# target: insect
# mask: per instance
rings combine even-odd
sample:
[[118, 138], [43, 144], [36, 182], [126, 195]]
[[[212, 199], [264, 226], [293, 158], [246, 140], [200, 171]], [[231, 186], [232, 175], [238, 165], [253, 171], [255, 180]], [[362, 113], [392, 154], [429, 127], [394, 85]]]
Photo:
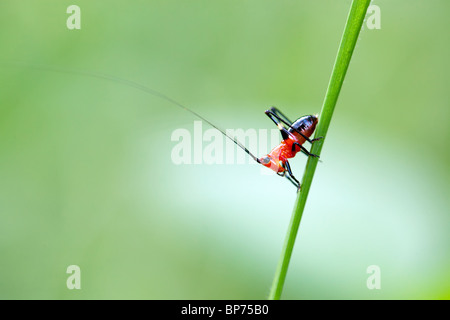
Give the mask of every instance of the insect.
[[[271, 169], [281, 176], [285, 177], [299, 189], [300, 189], [300, 183], [295, 177], [292, 172], [288, 159], [295, 157], [296, 154], [301, 151], [308, 156], [318, 157], [319, 156], [309, 152], [303, 145], [307, 140], [310, 144], [322, 138], [308, 139], [313, 133], [318, 122], [318, 117], [315, 115], [307, 115], [300, 118], [293, 122], [288, 119], [283, 113], [273, 106], [271, 109], [265, 111], [266, 115], [278, 126], [283, 139], [279, 145], [273, 148], [271, 152], [264, 157], [256, 159], [257, 162]], [[284, 126], [287, 125], [288, 129]]]
[[300, 183], [292, 172], [288, 159], [293, 158], [300, 151], [308, 156], [319, 157], [309, 152], [303, 145], [306, 141], [312, 143], [322, 138], [309, 139], [314, 132], [319, 118], [315, 115], [307, 115], [300, 118], [293, 122], [286, 117], [281, 111], [274, 107], [265, 111], [265, 114], [276, 124], [280, 131], [282, 138], [281, 143], [275, 147], [265, 156], [258, 158], [253, 154], [240, 142], [234, 137], [229, 135], [223, 130], [199, 114], [175, 100], [164, 94], [135, 82], [109, 75], [87, 71], [71, 70], [48, 66], [36, 65], [26, 65], [30, 68], [47, 71], [80, 75], [103, 79], [123, 84], [132, 87], [163, 99], [187, 111], [207, 123], [212, 127], [219, 131], [243, 150], [254, 160], [258, 163], [275, 171], [278, 175], [286, 178], [300, 190]]
[[253, 154], [241, 143], [234, 137], [230, 136], [223, 130], [193, 111], [170, 99], [170, 101], [174, 102], [179, 106], [195, 115], [219, 131], [246, 152], [252, 159], [276, 172], [278, 176], [286, 177], [291, 183], [295, 185], [299, 192], [301, 184], [293, 174], [288, 159], [293, 158], [299, 151], [309, 156], [320, 157], [309, 152], [303, 145], [306, 141], [312, 143], [323, 138], [321, 137], [310, 139], [315, 130], [318, 120], [317, 115], [307, 115], [300, 118], [293, 122], [287, 118], [284, 114], [275, 107], [265, 111], [265, 114], [276, 124], [280, 131], [283, 140], [280, 144], [272, 149], [266, 156], [259, 158]]
[[[275, 171], [279, 176], [286, 177], [291, 183], [295, 185], [299, 192], [301, 184], [293, 174], [288, 159], [293, 158], [299, 151], [309, 156], [320, 157], [309, 152], [303, 145], [306, 141], [312, 143], [323, 138], [321, 137], [310, 139], [315, 130], [318, 120], [317, 115], [307, 115], [300, 118], [293, 122], [290, 120], [280, 111], [277, 108], [273, 107], [265, 111], [265, 114], [276, 124], [280, 131], [282, 138], [281, 143], [272, 149], [266, 156], [259, 158], [253, 154], [240, 142], [236, 138], [229, 135], [223, 130], [200, 115], [168, 97], [158, 93], [158, 96], [172, 102], [180, 107], [193, 114], [204, 121], [230, 139], [250, 156], [254, 160], [258, 163]], [[147, 88], [145, 91], [151, 90]]]

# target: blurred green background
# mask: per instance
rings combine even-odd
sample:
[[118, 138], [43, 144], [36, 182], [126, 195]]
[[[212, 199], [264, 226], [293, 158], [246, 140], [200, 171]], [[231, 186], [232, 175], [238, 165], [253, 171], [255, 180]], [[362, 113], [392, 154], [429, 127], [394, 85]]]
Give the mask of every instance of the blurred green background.
[[[174, 165], [171, 160], [171, 133], [177, 128], [193, 129], [194, 116], [159, 98], [118, 83], [80, 75], [32, 69], [31, 64], [109, 74], [141, 83], [180, 101], [223, 128], [272, 129], [274, 125], [263, 112], [274, 104], [292, 118], [319, 112], [351, 1], [237, 1], [175, 1], [1, 0], [0, 5], [0, 229], [0, 299], [265, 299], [268, 295], [296, 196], [293, 186], [275, 175], [263, 175], [258, 165]], [[450, 299], [449, 136], [449, 1], [377, 1], [373, 2], [381, 7], [381, 30], [363, 28], [337, 105], [303, 217], [282, 297], [288, 299]], [[81, 290], [66, 289], [66, 267], [75, 264], [81, 267]], [[81, 7], [81, 30], [66, 29], [67, 9], [73, 3]], [[378, 265], [381, 270], [381, 290], [369, 290], [366, 285], [368, 265]], [[290, 164], [300, 178], [307, 158], [299, 155]]]

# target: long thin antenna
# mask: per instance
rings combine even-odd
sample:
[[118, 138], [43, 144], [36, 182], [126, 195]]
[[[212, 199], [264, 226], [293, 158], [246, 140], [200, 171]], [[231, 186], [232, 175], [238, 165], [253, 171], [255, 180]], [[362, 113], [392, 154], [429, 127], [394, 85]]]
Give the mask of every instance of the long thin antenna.
[[[165, 100], [177, 106], [194, 115], [208, 124], [212, 127], [220, 132], [248, 154], [252, 159], [258, 163], [260, 163], [259, 159], [254, 155], [240, 142], [233, 136], [228, 135], [224, 130], [215, 125], [205, 118], [177, 101], [162, 93], [133, 81], [128, 80], [117, 77], [111, 75], [86, 71], [64, 69], [50, 66], [45, 66], [29, 64], [24, 65], [26, 66], [35, 69], [62, 73], [66, 73], [80, 75], [107, 80], [123, 84], [129, 86]], [[24, 64], [18, 63], [18, 64], [22, 65]]]

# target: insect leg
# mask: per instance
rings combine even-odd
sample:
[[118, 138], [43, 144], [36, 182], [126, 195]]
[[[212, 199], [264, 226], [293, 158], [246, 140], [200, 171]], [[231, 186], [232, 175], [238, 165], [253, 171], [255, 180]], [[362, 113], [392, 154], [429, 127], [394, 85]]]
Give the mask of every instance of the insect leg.
[[323, 138], [322, 136], [317, 138], [311, 139], [310, 139], [306, 137], [301, 133], [299, 131], [292, 127], [292, 124], [293, 122], [283, 114], [280, 110], [273, 106], [273, 107], [269, 110], [273, 112], [275, 116], [277, 116], [280, 121], [287, 125], [294, 130], [304, 137], [308, 142], [312, 142], [320, 140]]
[[[281, 131], [282, 130], [281, 128], [282, 126], [289, 136], [290, 134], [281, 123], [285, 124], [286, 125], [291, 129], [298, 133], [299, 134], [307, 141], [311, 143], [317, 140], [322, 138], [322, 137], [312, 140], [307, 137], [301, 132], [292, 126], [289, 122], [285, 120], [275, 113], [271, 109], [265, 111], [266, 115], [273, 121], [277, 124]], [[283, 140], [284, 139], [286, 139], [284, 134], [282, 133]]]
[[287, 171], [289, 175], [286, 175], [286, 178], [290, 181], [296, 186], [299, 191], [301, 186], [301, 185], [299, 181], [297, 180], [293, 174], [288, 161], [285, 161], [283, 164], [283, 166]]
[[296, 190], [300, 190], [301, 187], [299, 183], [298, 185], [292, 178], [287, 175], [285, 177], [298, 189]]
[[283, 119], [288, 126], [291, 127], [293, 122], [286, 117], [280, 110], [273, 106], [270, 110], [271, 111], [276, 115], [277, 115], [279, 119]]
[[280, 131], [283, 139], [284, 140], [288, 139], [291, 135], [289, 132], [282, 123], [283, 122], [284, 124], [284, 121], [277, 116], [274, 112], [270, 110], [266, 110], [265, 113], [272, 121], [276, 124]]
[[308, 156], [311, 156], [319, 158], [319, 156], [315, 154], [310, 153], [308, 150], [298, 143], [294, 141], [292, 149], [293, 151], [295, 150], [295, 146], [299, 146], [302, 152]]

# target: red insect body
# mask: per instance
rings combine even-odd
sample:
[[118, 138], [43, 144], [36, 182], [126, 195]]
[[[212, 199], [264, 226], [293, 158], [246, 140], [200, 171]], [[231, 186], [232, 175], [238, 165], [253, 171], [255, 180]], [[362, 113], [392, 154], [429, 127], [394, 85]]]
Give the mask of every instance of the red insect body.
[[[287, 170], [283, 165], [288, 159], [293, 158], [301, 150], [301, 146], [305, 143], [306, 139], [296, 131], [292, 129], [289, 129], [289, 135], [286, 139], [282, 140], [280, 144], [271, 150], [269, 154], [259, 159], [260, 163], [278, 173], [282, 173]], [[306, 116], [299, 119], [292, 124], [292, 128], [294, 128], [308, 138], [313, 134], [318, 120], [317, 116]]]

